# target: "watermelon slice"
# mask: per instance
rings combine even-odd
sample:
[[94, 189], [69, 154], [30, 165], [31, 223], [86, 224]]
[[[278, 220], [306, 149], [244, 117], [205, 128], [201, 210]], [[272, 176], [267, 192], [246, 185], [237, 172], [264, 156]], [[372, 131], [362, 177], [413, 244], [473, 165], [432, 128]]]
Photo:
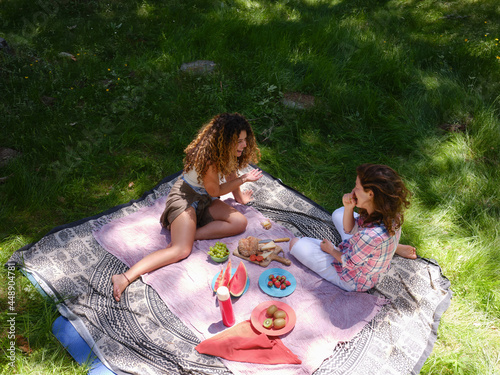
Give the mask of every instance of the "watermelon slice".
[[224, 272], [224, 269], [222, 269], [219, 274], [215, 282], [214, 287], [214, 292], [216, 292], [222, 280]]
[[229, 259], [223, 276], [219, 286], [224, 286], [228, 287], [231, 277], [231, 270], [232, 272], [231, 263], [231, 259]]
[[248, 274], [245, 266], [242, 260], [239, 265], [229, 283], [229, 289], [231, 296], [238, 297], [242, 295], [246, 287], [248, 278]]

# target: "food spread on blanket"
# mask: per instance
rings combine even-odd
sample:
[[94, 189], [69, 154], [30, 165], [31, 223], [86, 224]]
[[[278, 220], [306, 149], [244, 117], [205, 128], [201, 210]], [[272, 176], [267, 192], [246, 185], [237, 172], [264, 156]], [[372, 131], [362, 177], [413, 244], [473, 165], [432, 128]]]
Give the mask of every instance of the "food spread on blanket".
[[253, 236], [249, 236], [239, 240], [237, 248], [233, 252], [234, 255], [266, 268], [273, 260], [277, 261], [285, 265], [290, 266], [291, 262], [290, 260], [280, 256], [277, 254], [284, 253], [283, 249], [275, 243], [277, 242], [286, 242], [290, 240], [289, 238], [282, 238], [271, 240], [261, 240]]
[[[295, 327], [296, 318], [294, 310], [285, 303], [277, 301], [267, 301], [254, 308], [250, 321], [252, 325], [256, 330], [269, 336], [281, 336], [291, 331]], [[223, 286], [227, 287], [232, 297], [241, 297], [249, 287], [250, 282], [244, 262], [241, 260], [235, 271], [232, 267], [232, 260], [228, 256], [229, 251], [226, 244], [219, 241], [209, 248], [208, 254], [214, 261], [227, 257], [227, 265], [214, 276], [212, 283], [212, 289], [216, 293], [219, 288]], [[260, 239], [252, 235], [238, 240], [238, 246], [232, 254], [253, 263], [265, 267], [273, 260], [276, 260], [288, 266], [291, 264], [291, 260], [278, 256], [283, 250], [277, 243], [288, 242], [291, 238]], [[265, 293], [278, 297], [289, 295], [295, 290], [296, 284], [295, 278], [288, 272], [279, 268], [273, 268], [263, 272], [259, 278], [259, 285], [262, 290], [265, 284], [268, 289]], [[271, 223], [268, 222], [270, 228]]]
[[[268, 300], [263, 307], [262, 303], [254, 309], [251, 319], [252, 324], [257, 330], [264, 329], [267, 335], [277, 336], [289, 332], [293, 327], [295, 323], [295, 314], [292, 308], [285, 304], [277, 302], [269, 304]], [[232, 267], [232, 260], [228, 259], [227, 265], [215, 276], [212, 282], [212, 290], [217, 293], [218, 288], [226, 287], [232, 297], [240, 297], [248, 289], [250, 282], [247, 271], [243, 261], [241, 261], [235, 271]], [[240, 239], [237, 247], [239, 257], [246, 257], [249, 261], [259, 264], [266, 259], [276, 251], [278, 247], [275, 242], [282, 242], [289, 241], [289, 238], [281, 238], [273, 240], [270, 239], [262, 240], [252, 236], [246, 238]], [[290, 292], [282, 295], [287, 295], [292, 292], [296, 286], [296, 282], [293, 276], [288, 272], [279, 268], [272, 268], [270, 272], [264, 271], [259, 278], [259, 284], [262, 290], [265, 282], [267, 282], [267, 287], [274, 291], [266, 291], [267, 294], [274, 295], [277, 291], [284, 292], [288, 287]], [[208, 252], [211, 257], [216, 256], [221, 258], [228, 255], [227, 245], [221, 242], [217, 242]], [[277, 250], [282, 251], [281, 247]], [[285, 310], [289, 311], [288, 315]]]

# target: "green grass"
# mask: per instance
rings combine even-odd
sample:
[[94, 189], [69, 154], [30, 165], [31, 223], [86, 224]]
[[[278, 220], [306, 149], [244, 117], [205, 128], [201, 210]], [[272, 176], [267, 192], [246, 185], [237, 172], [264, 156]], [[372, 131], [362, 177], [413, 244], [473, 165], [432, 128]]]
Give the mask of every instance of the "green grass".
[[[425, 374], [500, 374], [500, 280], [500, 242], [498, 224], [500, 217], [500, 127], [498, 94], [500, 90], [500, 7], [496, 0], [410, 1], [217, 0], [183, 1], [31, 1], [9, 0], [0, 9], [0, 33], [14, 53], [0, 52], [0, 146], [18, 150], [23, 154], [0, 170], [0, 177], [11, 176], [0, 187], [0, 260], [4, 263], [16, 249], [40, 239], [53, 227], [89, 216], [139, 197], [165, 176], [182, 169], [183, 150], [201, 124], [220, 111], [238, 111], [251, 119], [264, 156], [260, 166], [331, 211], [340, 205], [342, 193], [352, 190], [357, 164], [371, 162], [390, 164], [404, 176], [414, 196], [403, 230], [403, 241], [416, 245], [421, 256], [437, 259], [454, 290], [452, 305], [443, 316], [434, 349], [421, 372]], [[16, 363], [18, 373], [86, 373], [75, 364], [49, 332], [56, 315], [52, 306], [38, 295], [24, 277], [16, 273], [17, 307], [20, 317]], [[315, 95], [318, 104], [310, 110], [295, 110], [284, 107], [280, 100], [287, 91]], [[179, 72], [180, 64], [202, 59], [218, 63], [213, 74], [193, 77]], [[7, 288], [0, 289], [1, 312], [8, 307]], [[12, 373], [5, 356], [0, 357], [2, 373]], [[3, 351], [8, 347], [6, 335], [0, 335]], [[7, 280], [7, 270], [1, 270], [0, 277]], [[64, 51], [77, 59], [59, 55]]]

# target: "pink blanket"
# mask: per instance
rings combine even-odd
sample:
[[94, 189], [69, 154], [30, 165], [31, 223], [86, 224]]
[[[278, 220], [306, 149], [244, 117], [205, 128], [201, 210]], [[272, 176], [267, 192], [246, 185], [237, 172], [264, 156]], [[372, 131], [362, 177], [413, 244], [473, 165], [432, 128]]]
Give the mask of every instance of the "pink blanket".
[[[351, 340], [375, 315], [387, 301], [365, 293], [347, 293], [326, 281], [304, 267], [288, 253], [288, 243], [280, 243], [281, 247], [292, 261], [292, 265], [288, 267], [274, 261], [267, 267], [287, 269], [297, 280], [296, 290], [289, 296], [282, 298], [270, 297], [259, 288], [258, 281], [260, 274], [267, 269], [244, 260], [250, 279], [250, 287], [244, 295], [232, 300], [237, 323], [249, 319], [254, 308], [262, 302], [274, 299], [284, 302], [293, 308], [298, 319], [292, 331], [281, 337], [284, 344], [303, 361], [301, 365], [264, 365], [222, 360], [231, 371], [238, 374], [311, 374], [330, 355], [338, 342]], [[222, 323], [219, 309], [211, 285], [213, 278], [225, 266], [212, 261], [206, 252], [217, 240], [196, 241], [190, 256], [182, 261], [162, 268], [143, 276], [143, 281], [153, 287], [171, 310], [202, 340], [213, 336], [226, 328]], [[130, 267], [146, 255], [166, 246], [170, 240], [170, 233], [161, 227], [159, 220], [167, 197], [161, 197], [151, 206], [142, 208], [134, 213], [110, 222], [94, 233], [96, 240], [108, 251]], [[251, 235], [260, 238], [294, 237], [289, 230], [275, 223], [270, 230], [264, 230], [259, 223], [266, 218], [254, 208], [238, 204], [231, 197], [222, 198], [245, 215], [248, 220], [248, 227], [243, 234], [223, 239], [231, 252], [237, 247], [238, 240]], [[241, 259], [231, 254], [233, 268], [237, 267]]]

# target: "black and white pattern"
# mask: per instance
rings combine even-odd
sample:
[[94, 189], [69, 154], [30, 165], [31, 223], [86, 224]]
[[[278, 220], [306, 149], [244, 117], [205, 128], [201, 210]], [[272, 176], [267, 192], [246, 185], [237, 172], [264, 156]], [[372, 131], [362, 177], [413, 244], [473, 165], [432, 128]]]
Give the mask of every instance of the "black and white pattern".
[[[92, 232], [113, 220], [133, 213], [142, 207], [151, 206], [156, 199], [167, 194], [179, 173], [168, 177], [138, 200], [114, 208], [96, 216], [56, 228], [39, 241], [16, 251], [8, 262], [30, 273], [47, 295], [57, 302], [60, 313], [68, 319], [105, 365], [118, 374], [226, 374], [230, 373], [217, 358], [199, 354], [194, 348], [199, 342], [195, 335], [173, 314], [153, 289], [139, 280], [129, 286], [119, 305], [112, 298], [111, 276], [126, 270], [126, 266], [100, 246], [94, 238]], [[379, 284], [371, 293], [389, 298], [391, 302], [383, 307], [380, 313], [351, 341], [339, 343], [315, 374], [417, 374], [432, 350], [440, 317], [449, 305], [451, 297], [450, 285], [435, 261], [424, 259], [410, 260], [394, 257], [390, 271], [381, 278]], [[330, 239], [337, 244], [341, 239], [331, 221], [330, 213], [306, 197], [266, 173], [262, 179], [248, 186], [254, 190], [254, 201], [252, 205], [266, 216], [290, 229], [296, 235]]]

